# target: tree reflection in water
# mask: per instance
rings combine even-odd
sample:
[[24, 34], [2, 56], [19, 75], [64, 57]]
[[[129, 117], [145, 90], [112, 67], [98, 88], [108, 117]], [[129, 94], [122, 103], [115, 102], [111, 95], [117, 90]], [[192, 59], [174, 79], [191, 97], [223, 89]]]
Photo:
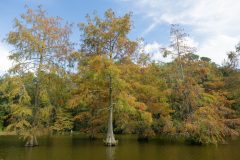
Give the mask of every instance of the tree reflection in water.
[[115, 160], [115, 153], [116, 147], [114, 146], [108, 146], [110, 147], [106, 147], [106, 154], [107, 160]]

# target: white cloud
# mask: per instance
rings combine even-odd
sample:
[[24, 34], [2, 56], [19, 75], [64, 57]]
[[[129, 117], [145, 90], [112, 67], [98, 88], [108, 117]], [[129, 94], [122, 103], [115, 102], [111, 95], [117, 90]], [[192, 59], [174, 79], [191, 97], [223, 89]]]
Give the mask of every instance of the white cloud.
[[170, 57], [166, 58], [164, 58], [161, 52], [161, 48], [163, 48], [163, 44], [162, 46], [161, 44], [157, 42], [155, 42], [151, 43], [145, 44], [144, 49], [145, 52], [151, 55], [151, 58], [155, 60], [163, 62], [167, 62], [171, 61], [171, 58]]
[[200, 48], [199, 53], [201, 53], [201, 56], [205, 56], [210, 58], [216, 62], [217, 64], [221, 64], [226, 57], [226, 53], [233, 50], [235, 45], [238, 43], [239, 39], [232, 37], [231, 37], [224, 35], [220, 35], [212, 37], [211, 37], [202, 44], [199, 48]]
[[198, 42], [192, 38], [188, 37], [185, 37], [185, 41], [187, 42], [185, 42], [187, 45], [188, 46], [196, 48], [198, 48], [199, 44], [199, 42]]
[[4, 46], [0, 41], [0, 75], [1, 75], [7, 72], [7, 70], [11, 67], [11, 63], [12, 64], [8, 58], [9, 54], [9, 51], [6, 46]]
[[[169, 62], [173, 59], [172, 58], [171, 56], [165, 57], [164, 58], [162, 52], [161, 54], [161, 49], [162, 49], [167, 46], [165, 46], [155, 41], [154, 42], [145, 44], [144, 47], [144, 51], [149, 54], [150, 54], [152, 59], [159, 61], [165, 62]], [[200, 44], [193, 39], [189, 37], [186, 37], [186, 44], [189, 46], [197, 48], [199, 45]], [[173, 50], [170, 48], [168, 48], [168, 50]]]
[[163, 46], [156, 42], [151, 43], [147, 44], [144, 46], [144, 51], [152, 56], [152, 58], [160, 60], [161, 56], [161, 55], [160, 51]]
[[141, 36], [145, 36], [146, 35], [150, 32], [156, 27], [157, 27], [158, 23], [153, 23], [149, 26], [147, 27], [149, 28], [145, 29], [145, 30], [141, 35]]
[[240, 41], [240, 23], [239, 19], [240, 11], [240, 5], [239, 0], [198, 0], [200, 1], [192, 0], [183, 0], [179, 1], [175, 0], [138, 0], [137, 4], [135, 0], [123, 0], [128, 3], [129, 3], [133, 6], [134, 10], [138, 10], [138, 12], [141, 12], [144, 17], [148, 17], [152, 22], [149, 26], [145, 31], [144, 34], [150, 33], [152, 30], [162, 23], [169, 23], [167, 24], [177, 23], [191, 27], [193, 33], [191, 36], [200, 44], [198, 50], [199, 55], [208, 56], [214, 61], [220, 64], [225, 57], [227, 51], [233, 50], [238, 41]]

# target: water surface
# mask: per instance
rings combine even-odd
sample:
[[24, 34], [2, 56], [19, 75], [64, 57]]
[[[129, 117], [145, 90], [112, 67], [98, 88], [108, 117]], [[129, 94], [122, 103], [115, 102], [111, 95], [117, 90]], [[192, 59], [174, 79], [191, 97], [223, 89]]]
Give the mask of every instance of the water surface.
[[59, 136], [43, 137], [39, 139], [40, 147], [29, 148], [23, 147], [25, 145], [17, 137], [13, 136], [0, 136], [0, 160], [240, 160], [240, 140], [235, 140], [226, 145], [210, 146], [199, 146], [186, 144], [176, 143], [163, 142], [159, 139], [150, 140], [149, 142], [138, 142], [134, 136], [119, 136], [119, 145], [115, 147], [105, 147], [102, 140], [90, 141], [82, 136], [76, 135], [71, 136]]

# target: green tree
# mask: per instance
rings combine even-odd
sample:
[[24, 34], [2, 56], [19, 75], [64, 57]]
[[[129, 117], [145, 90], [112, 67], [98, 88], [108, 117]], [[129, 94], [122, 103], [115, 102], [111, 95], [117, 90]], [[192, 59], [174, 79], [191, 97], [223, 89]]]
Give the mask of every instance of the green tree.
[[170, 113], [171, 114], [173, 111], [170, 107], [168, 101], [169, 92], [166, 83], [161, 74], [162, 73], [160, 67], [161, 65], [155, 63], [151, 63], [147, 65], [137, 64], [130, 60], [132, 59], [125, 58], [119, 62], [118, 66], [121, 71], [121, 78], [126, 82], [126, 87], [122, 91], [116, 104], [117, 115], [125, 118], [117, 118], [116, 120], [118, 128], [117, 129], [123, 131], [127, 133], [137, 133], [139, 139], [145, 139], [156, 134], [161, 134], [174, 133], [174, 129]]
[[9, 125], [7, 126], [6, 130], [17, 134], [22, 138], [27, 140], [26, 146], [34, 146], [38, 145], [38, 142], [36, 136], [40, 135], [42, 132], [46, 132], [47, 130], [46, 125], [45, 125], [48, 121], [50, 114], [49, 109], [51, 108], [39, 108], [38, 112], [34, 114], [33, 113], [33, 108], [34, 108], [31, 104], [31, 97], [29, 96], [21, 77], [20, 76], [17, 76], [13, 77], [6, 77], [1, 85], [0, 84], [1, 99], [3, 99], [6, 101], [1, 105], [4, 105], [9, 108], [9, 112], [7, 120]]
[[224, 87], [227, 92], [229, 93], [228, 95], [228, 99], [232, 101], [232, 107], [239, 112], [240, 110], [240, 98], [239, 100], [240, 93], [238, 87], [240, 85], [239, 76], [240, 78], [239, 65], [239, 44], [238, 44], [235, 51], [231, 51], [227, 53], [227, 59], [221, 68], [220, 68], [222, 73], [223, 73], [225, 85]]

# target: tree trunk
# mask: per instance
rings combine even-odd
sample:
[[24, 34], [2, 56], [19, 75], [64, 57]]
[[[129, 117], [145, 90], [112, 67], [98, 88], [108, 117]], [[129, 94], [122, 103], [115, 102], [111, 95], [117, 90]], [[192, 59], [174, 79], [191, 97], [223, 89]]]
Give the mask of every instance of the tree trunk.
[[[181, 73], [181, 79], [182, 79], [182, 81], [184, 81], [184, 70], [183, 70], [183, 66], [182, 63], [180, 62], [180, 73]], [[181, 60], [180, 60], [181, 61]]]
[[109, 102], [110, 100], [109, 104], [110, 102], [109, 111], [109, 117], [108, 126], [107, 137], [105, 141], [105, 145], [108, 146], [113, 146], [117, 145], [117, 141], [115, 139], [113, 131], [113, 107], [112, 92], [112, 77], [110, 74], [109, 79]]
[[179, 39], [177, 36], [177, 45], [176, 43], [177, 47], [177, 52], [180, 66], [180, 68], [181, 80], [184, 81], [184, 76], [183, 65], [181, 59], [180, 46]]
[[25, 147], [34, 147], [39, 145], [37, 139], [35, 135], [31, 135], [27, 140], [26, 145], [25, 143]]
[[38, 146], [39, 144], [38, 143], [37, 138], [34, 134], [34, 146]]

